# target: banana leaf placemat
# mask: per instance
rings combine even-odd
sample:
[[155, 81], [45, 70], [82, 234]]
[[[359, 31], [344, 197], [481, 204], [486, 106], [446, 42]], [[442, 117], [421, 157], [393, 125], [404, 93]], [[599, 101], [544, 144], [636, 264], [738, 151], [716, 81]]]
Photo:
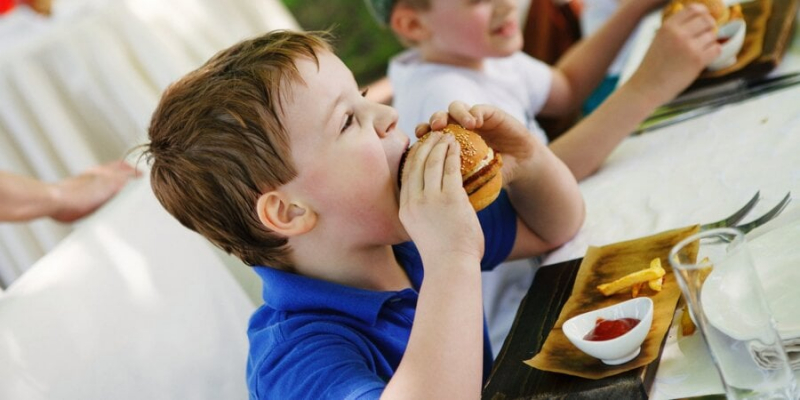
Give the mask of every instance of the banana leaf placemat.
[[[528, 292], [519, 309], [513, 325], [502, 349], [495, 362], [492, 372], [483, 392], [483, 399], [545, 399], [550, 398], [595, 399], [623, 398], [628, 399], [646, 399], [658, 365], [658, 353], [652, 362], [599, 379], [591, 379], [533, 368], [525, 362], [540, 353], [547, 338], [554, 329], [565, 305], [573, 295], [575, 290], [581, 290], [575, 284], [578, 277], [578, 285], [585, 286], [586, 274], [579, 274], [583, 258], [540, 268]], [[668, 232], [637, 240], [651, 244], [660, 243], [659, 248], [665, 249], [662, 264], [666, 263], [666, 252], [682, 238], [696, 231], [697, 226]], [[623, 256], [629, 246], [623, 242], [617, 245]], [[666, 334], [658, 338], [657, 346], [659, 354]], [[652, 250], [647, 250], [645, 258], [649, 257]], [[641, 253], [641, 249], [636, 251], [634, 246], [633, 253]], [[668, 243], [663, 241], [665, 237], [669, 238]]]

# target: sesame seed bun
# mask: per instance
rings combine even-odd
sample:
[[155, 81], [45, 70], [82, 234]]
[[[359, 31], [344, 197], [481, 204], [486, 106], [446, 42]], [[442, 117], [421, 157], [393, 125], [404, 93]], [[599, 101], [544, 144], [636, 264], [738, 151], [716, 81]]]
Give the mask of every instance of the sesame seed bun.
[[[501, 172], [502, 158], [500, 154], [492, 150], [478, 134], [455, 124], [449, 124], [441, 131], [446, 134], [452, 134], [459, 143], [461, 152], [461, 172], [463, 185], [468, 195], [470, 203], [477, 212], [493, 202], [498, 196], [502, 187], [502, 176]], [[429, 133], [419, 139], [419, 143], [423, 142], [428, 138]], [[405, 158], [405, 154], [400, 169], [402, 171]]]
[[682, 10], [687, 4], [695, 3], [703, 5], [708, 9], [710, 14], [716, 21], [717, 27], [724, 25], [731, 20], [731, 9], [721, 0], [672, 0], [664, 7], [662, 15], [662, 20], [665, 20]]

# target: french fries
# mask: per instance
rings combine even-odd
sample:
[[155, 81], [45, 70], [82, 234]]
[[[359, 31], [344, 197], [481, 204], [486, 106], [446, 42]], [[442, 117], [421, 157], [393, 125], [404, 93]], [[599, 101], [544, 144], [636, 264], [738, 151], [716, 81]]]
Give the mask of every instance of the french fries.
[[598, 285], [597, 288], [603, 295], [610, 296], [626, 289], [630, 288], [632, 293], [632, 297], [637, 297], [644, 285], [647, 284], [650, 289], [656, 291], [660, 291], [662, 287], [665, 271], [662, 266], [659, 258], [655, 258], [651, 262], [649, 267], [629, 274], [611, 282]]
[[644, 285], [644, 282], [640, 282], [631, 286], [631, 294], [633, 298], [638, 297], [639, 293]]
[[688, 306], [684, 304], [682, 310], [682, 314], [680, 320], [680, 324], [681, 332], [683, 336], [688, 336], [692, 335], [696, 331], [696, 327], [689, 313]]
[[[680, 325], [683, 336], [689, 336], [693, 334], [696, 330], [696, 326], [691, 318], [689, 312], [688, 307], [685, 303], [682, 310], [682, 315], [680, 321]], [[702, 269], [701, 269], [698, 277], [699, 278], [701, 285], [708, 276], [712, 270], [712, 267], [707, 267]], [[709, 262], [708, 257], [706, 257], [699, 263], [704, 264]]]

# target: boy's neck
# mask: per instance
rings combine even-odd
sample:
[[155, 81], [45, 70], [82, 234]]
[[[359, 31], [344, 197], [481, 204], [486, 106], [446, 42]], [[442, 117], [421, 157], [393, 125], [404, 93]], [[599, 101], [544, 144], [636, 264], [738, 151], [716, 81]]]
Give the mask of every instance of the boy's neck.
[[391, 246], [381, 246], [356, 251], [328, 252], [324, 255], [320, 252], [315, 252], [309, 257], [297, 260], [297, 272], [302, 275], [347, 286], [376, 291], [397, 291], [412, 287], [410, 279], [395, 257], [394, 252]]
[[484, 59], [480, 58], [465, 57], [447, 51], [443, 51], [425, 46], [420, 46], [419, 49], [422, 60], [426, 62], [431, 63], [446, 65], [480, 71], [483, 69]]

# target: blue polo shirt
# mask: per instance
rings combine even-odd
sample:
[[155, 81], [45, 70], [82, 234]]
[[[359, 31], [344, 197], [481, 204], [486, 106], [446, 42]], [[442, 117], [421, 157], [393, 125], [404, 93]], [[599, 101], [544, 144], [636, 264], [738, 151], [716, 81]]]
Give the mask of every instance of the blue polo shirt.
[[[414, 317], [419, 290], [423, 279], [423, 264], [414, 243], [408, 242], [393, 247], [397, 259], [408, 275], [413, 287], [399, 291], [374, 291], [355, 288], [285, 272], [267, 267], [254, 267], [263, 282], [263, 304], [251, 317], [248, 332], [250, 348], [247, 370], [247, 382], [251, 399], [378, 399], [400, 362], [406, 348]], [[484, 270], [492, 269], [506, 259], [514, 243], [516, 232], [516, 215], [505, 192], [497, 200], [478, 214], [485, 236], [485, 254], [480, 266]], [[490, 344], [484, 321], [484, 381], [490, 372], [492, 363]]]

